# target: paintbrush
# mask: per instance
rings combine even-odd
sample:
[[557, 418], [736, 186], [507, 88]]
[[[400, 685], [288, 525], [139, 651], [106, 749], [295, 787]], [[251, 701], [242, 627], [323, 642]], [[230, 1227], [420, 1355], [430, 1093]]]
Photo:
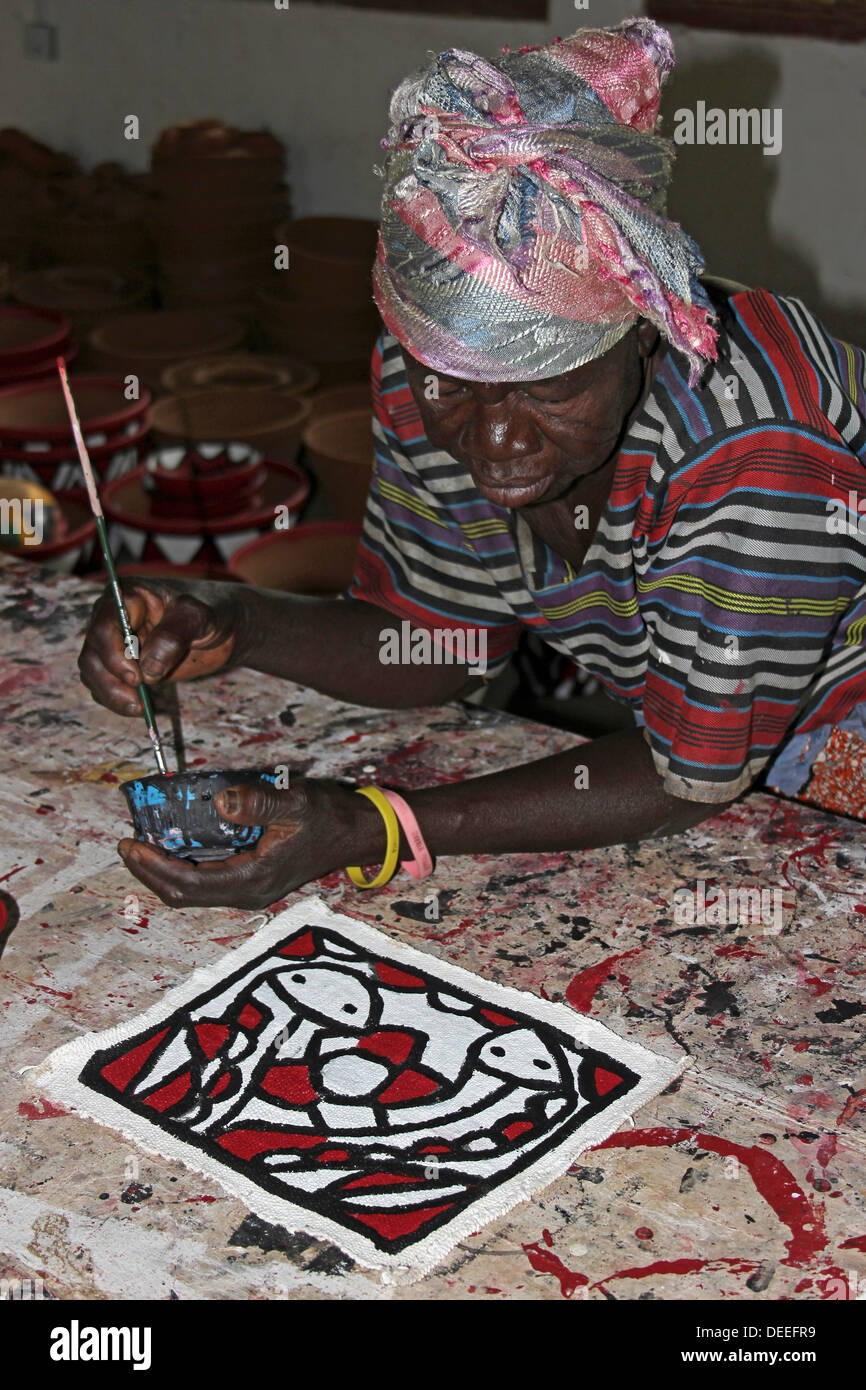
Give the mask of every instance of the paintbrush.
[[[119, 584], [110, 546], [103, 513], [97, 491], [91, 462], [83, 437], [74, 402], [70, 389], [63, 356], [56, 359], [62, 388], [92, 511], [95, 521], [105, 564], [118, 613], [127, 656], [137, 661], [138, 639], [132, 629]], [[168, 770], [157, 728], [149, 691], [143, 682], [137, 685], [137, 693], [141, 703], [147, 730], [159, 771], [162, 775], [171, 775]]]

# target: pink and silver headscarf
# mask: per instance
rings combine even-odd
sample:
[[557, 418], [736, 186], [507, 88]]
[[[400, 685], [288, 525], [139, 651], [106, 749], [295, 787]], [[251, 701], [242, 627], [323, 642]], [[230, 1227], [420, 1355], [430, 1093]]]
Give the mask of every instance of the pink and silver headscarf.
[[489, 60], [452, 48], [402, 82], [392, 97], [379, 242], [373, 280], [375, 299], [387, 327], [420, 361], [444, 373], [484, 382], [537, 380], [562, 374], [608, 351], [643, 316], [688, 358], [692, 386], [705, 359], [717, 358], [712, 306], [697, 277], [704, 266], [698, 246], [664, 213], [674, 154], [672, 142], [655, 134], [661, 85], [674, 65], [673, 44], [667, 31], [647, 19], [630, 19], [611, 29], [579, 31], [568, 38]]

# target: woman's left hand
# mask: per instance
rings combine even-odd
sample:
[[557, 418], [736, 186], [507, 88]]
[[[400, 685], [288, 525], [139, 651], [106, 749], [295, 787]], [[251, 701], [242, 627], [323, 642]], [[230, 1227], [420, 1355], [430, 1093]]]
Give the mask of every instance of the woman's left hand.
[[[236, 853], [223, 860], [194, 864], [138, 840], [122, 839], [117, 848], [129, 871], [170, 907], [226, 906], [247, 909], [264, 909], [299, 887], [363, 859], [361, 825], [370, 826], [370, 802], [335, 781], [302, 779], [283, 791], [268, 784], [225, 789], [214, 801], [222, 818], [241, 825], [263, 825], [267, 827], [252, 851]], [[384, 854], [384, 827], [379, 831]], [[233, 795], [235, 801], [226, 803], [226, 793]]]

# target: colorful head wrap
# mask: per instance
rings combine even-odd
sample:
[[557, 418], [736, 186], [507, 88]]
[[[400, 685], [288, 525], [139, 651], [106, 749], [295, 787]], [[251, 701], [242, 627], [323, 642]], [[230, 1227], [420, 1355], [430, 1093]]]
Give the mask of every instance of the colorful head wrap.
[[466, 379], [488, 382], [538, 380], [566, 372], [608, 351], [642, 315], [688, 357], [693, 386], [704, 359], [717, 357], [711, 304], [697, 277], [704, 265], [698, 247], [664, 212], [674, 153], [672, 142], [654, 134], [661, 84], [675, 64], [670, 34], [648, 19], [628, 19], [614, 29], [580, 30], [569, 38], [488, 61], [467, 51], [451, 49], [402, 82], [392, 97], [379, 242], [374, 275], [374, 296], [387, 328], [426, 365]]

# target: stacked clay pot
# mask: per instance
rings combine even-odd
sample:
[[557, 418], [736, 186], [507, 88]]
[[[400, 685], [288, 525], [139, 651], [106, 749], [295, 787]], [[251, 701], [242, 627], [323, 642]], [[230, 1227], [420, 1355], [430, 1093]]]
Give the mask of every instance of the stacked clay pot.
[[258, 295], [258, 324], [268, 344], [274, 351], [292, 353], [316, 364], [324, 385], [367, 377], [370, 355], [381, 324], [372, 298], [371, 275], [376, 243], [376, 223], [365, 219], [317, 216], [283, 222], [276, 231], [276, 245], [286, 248], [288, 264], [284, 269], [273, 268], [269, 286]]
[[315, 388], [319, 379], [317, 370], [309, 364], [298, 359], [274, 354], [234, 353], [189, 359], [165, 370], [162, 375], [162, 384], [166, 392], [172, 393], [219, 388], [280, 391], [295, 396], [308, 396]]
[[[112, 551], [119, 565], [223, 565], [240, 546], [273, 529], [277, 522], [286, 529], [294, 526], [309, 496], [309, 482], [297, 465], [269, 460], [250, 450], [242, 459], [237, 454], [238, 445], [228, 443], [221, 448], [237, 474], [254, 469], [253, 491], [240, 500], [233, 499], [231, 510], [220, 505], [220, 490], [232, 476], [232, 469], [210, 475], [202, 469], [202, 462], [214, 464], [217, 455], [208, 456], [208, 445], [191, 440], [182, 450], [176, 480], [193, 487], [179, 504], [176, 495], [172, 501], [164, 491], [174, 451], [159, 450], [154, 459], [134, 472], [107, 484], [102, 493]], [[249, 487], [249, 476], [243, 477], [243, 489]], [[213, 505], [208, 510], [203, 503], [208, 497]]]
[[174, 445], [204, 442], [210, 444], [240, 441], [259, 449], [269, 458], [279, 462], [294, 463], [298, 454], [302, 431], [310, 413], [309, 400], [278, 390], [215, 386], [208, 389], [187, 391], [163, 397], [154, 407], [153, 418], [154, 437], [161, 444]]
[[20, 306], [0, 305], [0, 388], [26, 383], [56, 374], [56, 360], [59, 355], [69, 360], [74, 356], [69, 320], [63, 315], [46, 310]]
[[370, 408], [363, 407], [324, 414], [312, 419], [304, 431], [305, 461], [321, 487], [329, 518], [359, 522], [364, 515], [374, 459], [374, 446]]
[[38, 223], [39, 260], [42, 264], [99, 266], [131, 279], [145, 279], [149, 284], [152, 274], [153, 251], [148, 222], [152, 199], [148, 174], [132, 174], [116, 162], [107, 162], [87, 173], [54, 180], [47, 190], [47, 210]]
[[[0, 390], [0, 472], [6, 476], [22, 478], [60, 492], [82, 493], [84, 480], [59, 380], [55, 371], [54, 378]], [[72, 375], [70, 384], [97, 482], [106, 481], [135, 469], [149, 429], [150, 395], [145, 390], [137, 400], [128, 401], [122, 379]]]
[[76, 494], [60, 491], [53, 493], [42, 485], [25, 479], [0, 476], [0, 498], [5, 506], [19, 505], [26, 510], [20, 529], [0, 531], [0, 553], [11, 553], [18, 559], [37, 563], [50, 570], [62, 573], [70, 573], [81, 568], [91, 556], [96, 530], [96, 525], [86, 501]]
[[165, 307], [221, 308], [246, 321], [253, 310], [256, 293], [270, 282], [274, 259], [274, 227], [285, 214], [287, 199], [284, 177], [285, 153], [282, 143], [266, 131], [247, 132], [231, 128], [216, 120], [200, 120], [174, 126], [162, 133], [152, 150], [152, 180], [156, 198], [151, 224], [157, 252], [159, 292]]
[[361, 522], [332, 521], [304, 523], [286, 531], [272, 530], [238, 548], [231, 557], [228, 567], [233, 576], [257, 587], [321, 597], [337, 595], [346, 592], [353, 579], [356, 553], [361, 532]]
[[16, 277], [10, 286], [11, 296], [18, 303], [63, 314], [70, 320], [73, 337], [79, 348], [77, 367], [79, 371], [87, 368], [88, 336], [97, 323], [106, 318], [147, 305], [150, 299], [150, 288], [143, 278], [135, 280], [108, 267], [97, 265], [62, 265], [27, 272]]
[[0, 131], [0, 259], [8, 261], [14, 272], [25, 269], [36, 263], [39, 255], [39, 234], [51, 207], [51, 190], [56, 183], [77, 175], [80, 171], [77, 162], [70, 156], [58, 153], [19, 130], [7, 127]]
[[244, 325], [229, 317], [210, 310], [178, 309], [115, 315], [100, 321], [89, 335], [88, 344], [93, 361], [102, 369], [124, 375], [134, 373], [147, 388], [157, 392], [160, 388], [162, 373], [169, 367], [194, 355], [227, 352], [241, 346], [245, 337]]

